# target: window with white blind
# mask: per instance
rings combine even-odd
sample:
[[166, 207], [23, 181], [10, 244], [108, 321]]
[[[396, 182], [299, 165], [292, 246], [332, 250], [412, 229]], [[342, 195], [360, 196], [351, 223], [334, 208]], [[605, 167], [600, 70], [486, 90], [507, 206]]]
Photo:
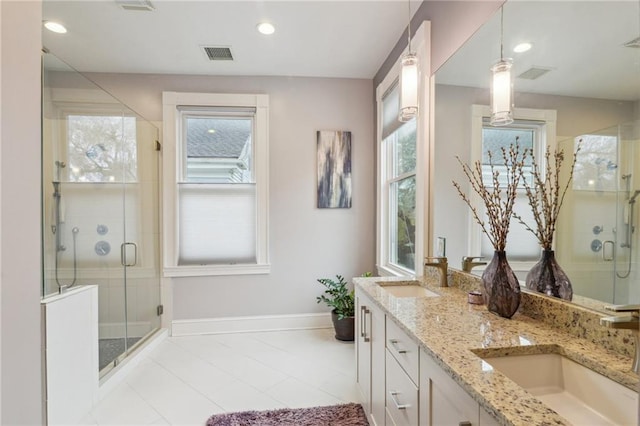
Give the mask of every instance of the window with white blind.
[[417, 132], [415, 119], [408, 122], [398, 122], [399, 102], [399, 87], [396, 81], [382, 98], [382, 134], [381, 161], [381, 176], [384, 198], [382, 202], [384, 213], [384, 239], [386, 243], [383, 252], [387, 266], [404, 270], [411, 273], [415, 272], [416, 226], [416, 141]]
[[413, 51], [418, 55], [418, 95], [419, 111], [417, 117], [407, 122], [399, 121], [399, 91], [400, 61], [396, 62], [376, 88], [377, 130], [376, 134], [377, 172], [376, 239], [376, 263], [377, 273], [384, 276], [423, 275], [423, 258], [428, 255], [432, 232], [429, 226], [429, 212], [427, 207], [430, 198], [432, 150], [428, 140], [430, 116], [429, 108], [430, 102], [430, 22], [424, 21], [417, 29], [412, 39]]
[[[165, 92], [164, 97], [165, 135], [176, 135], [172, 149], [165, 148], [165, 170], [171, 169], [171, 192], [165, 186], [165, 213], [174, 218], [174, 226], [170, 235], [165, 238], [165, 276], [214, 275], [268, 273], [267, 211], [268, 147], [268, 95], [236, 95], [198, 94]], [[165, 145], [171, 143], [165, 136]]]
[[[494, 127], [489, 124], [489, 107], [473, 105], [473, 139], [472, 161], [481, 160], [484, 185], [493, 186], [493, 181], [488, 152], [491, 152], [494, 169], [500, 172], [500, 185], [506, 185], [506, 181], [502, 182], [506, 172], [502, 155], [503, 148], [508, 151], [511, 145], [519, 144], [521, 154], [525, 149], [533, 152], [539, 165], [544, 169], [544, 155], [547, 145], [553, 147], [555, 143], [555, 134], [556, 112], [551, 110], [518, 109], [514, 111], [514, 122], [506, 126]], [[539, 258], [541, 249], [535, 236], [516, 220], [512, 218], [507, 241], [507, 254], [512, 268], [517, 271], [528, 270]], [[494, 250], [489, 240], [473, 220], [471, 253], [478, 253], [486, 259], [492, 259]], [[524, 187], [521, 182], [514, 205], [514, 213], [519, 215], [532, 227], [535, 223]], [[530, 154], [524, 164], [525, 178], [532, 182]], [[474, 203], [487, 221], [483, 204], [477, 195], [473, 192], [472, 197]]]

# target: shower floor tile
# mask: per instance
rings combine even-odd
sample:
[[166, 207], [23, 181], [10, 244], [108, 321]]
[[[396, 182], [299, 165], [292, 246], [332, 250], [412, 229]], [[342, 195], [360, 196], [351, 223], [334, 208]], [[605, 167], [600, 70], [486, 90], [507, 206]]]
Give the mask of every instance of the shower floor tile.
[[[125, 351], [125, 338], [111, 338], [109, 339], [99, 339], [99, 370], [101, 370], [112, 362]], [[129, 348], [139, 341], [140, 337], [127, 338], [127, 347]]]

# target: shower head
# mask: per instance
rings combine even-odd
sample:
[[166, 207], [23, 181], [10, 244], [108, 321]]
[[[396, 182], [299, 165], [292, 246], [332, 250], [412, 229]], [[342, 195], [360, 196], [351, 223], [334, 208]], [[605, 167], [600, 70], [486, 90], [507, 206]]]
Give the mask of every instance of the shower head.
[[635, 203], [636, 198], [640, 195], [640, 190], [636, 190], [633, 195], [629, 198], [628, 203], [631, 204]]
[[57, 168], [64, 168], [66, 167], [66, 163], [64, 162], [59, 161], [55, 161], [55, 163], [54, 163]]

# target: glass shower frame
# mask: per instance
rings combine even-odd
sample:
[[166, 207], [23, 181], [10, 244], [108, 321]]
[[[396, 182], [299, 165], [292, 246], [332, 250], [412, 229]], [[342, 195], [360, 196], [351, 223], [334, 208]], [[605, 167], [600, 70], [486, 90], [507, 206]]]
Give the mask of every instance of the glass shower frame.
[[160, 234], [158, 128], [50, 53], [43, 53], [42, 177], [43, 269], [42, 298], [78, 285], [98, 285], [99, 295], [100, 377], [106, 375], [143, 342], [160, 328]]
[[[635, 121], [609, 127], [560, 142], [559, 146], [567, 155], [581, 147], [575, 167], [573, 179], [560, 215], [556, 249], [560, 263], [568, 274], [574, 287], [574, 293], [593, 299], [615, 304], [640, 304], [640, 276], [637, 265], [640, 258], [640, 240], [637, 228], [640, 203], [630, 203], [636, 190], [640, 189], [640, 130], [640, 121]], [[566, 162], [563, 171], [567, 177], [570, 162]]]

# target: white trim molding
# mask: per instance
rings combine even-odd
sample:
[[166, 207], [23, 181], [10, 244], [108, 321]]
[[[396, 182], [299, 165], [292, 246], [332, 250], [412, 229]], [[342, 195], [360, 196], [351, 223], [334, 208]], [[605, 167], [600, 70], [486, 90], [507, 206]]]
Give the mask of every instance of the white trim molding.
[[[269, 185], [269, 98], [268, 94], [230, 94], [163, 92], [163, 134], [164, 138], [163, 161], [163, 220], [164, 224], [163, 251], [163, 277], [178, 277], [259, 274], [270, 274], [268, 217]], [[206, 265], [179, 265], [178, 258], [179, 233], [178, 228], [179, 203], [177, 185], [180, 180], [181, 164], [179, 141], [178, 106], [199, 107], [248, 107], [255, 108], [255, 169], [256, 201], [257, 210], [256, 221], [256, 263], [248, 265], [244, 264]]]
[[329, 313], [322, 313], [318, 314], [301, 314], [235, 317], [212, 318], [179, 320], [172, 321], [171, 336], [177, 336], [253, 332], [293, 330], [319, 329], [332, 327], [331, 317]]

